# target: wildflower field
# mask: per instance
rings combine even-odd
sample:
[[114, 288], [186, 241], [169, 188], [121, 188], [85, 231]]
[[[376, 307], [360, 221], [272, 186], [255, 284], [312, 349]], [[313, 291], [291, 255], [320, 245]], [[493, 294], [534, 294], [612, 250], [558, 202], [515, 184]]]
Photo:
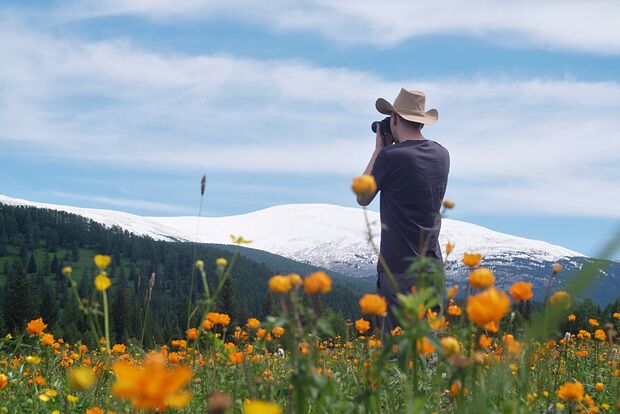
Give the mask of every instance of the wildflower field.
[[[494, 273], [484, 265], [484, 258], [474, 252], [463, 255], [462, 262], [469, 270], [469, 286], [459, 292], [458, 286], [444, 287], [443, 264], [422, 256], [410, 268], [419, 278], [413, 290], [397, 294], [400, 306], [395, 311], [401, 326], [389, 331], [383, 325], [388, 308], [385, 298], [371, 293], [359, 297], [359, 319], [347, 321], [339, 336], [323, 312], [321, 298], [333, 289], [332, 279], [325, 273], [273, 275], [262, 289], [270, 291], [278, 300], [277, 312], [261, 320], [252, 317], [235, 327], [225, 309], [218, 309], [218, 299], [227, 280], [234, 277], [236, 256], [206, 264], [198, 258], [193, 269], [186, 269], [203, 289], [202, 297], [189, 307], [202, 316], [200, 323], [189, 327], [183, 336], [149, 350], [141, 347], [142, 340], [116, 344], [110, 333], [111, 280], [107, 273], [112, 257], [99, 253], [93, 259], [98, 272], [91, 277], [98, 299], [97, 305], [80, 300], [71, 266], [61, 270], [88, 321], [88, 331], [97, 346], [68, 342], [48, 331], [46, 321], [38, 317], [26, 323], [18, 334], [8, 334], [0, 339], [0, 413], [40, 413], [173, 412], [196, 413], [424, 413], [464, 412], [471, 413], [611, 413], [620, 411], [620, 359], [618, 355], [618, 329], [620, 325], [620, 308], [604, 319], [571, 314], [573, 296], [591, 276], [587, 268], [564, 290], [554, 291], [552, 281], [562, 269], [559, 264], [549, 270], [549, 291], [546, 298], [532, 298], [532, 284], [516, 281], [506, 293], [494, 286]], [[372, 183], [365, 179], [353, 182], [355, 192], [372, 191]], [[240, 245], [250, 241], [233, 236], [233, 243]], [[208, 283], [208, 272], [215, 274], [216, 284]], [[530, 305], [536, 299], [543, 305], [533, 311]], [[447, 244], [445, 253], [450, 254], [454, 245]]]

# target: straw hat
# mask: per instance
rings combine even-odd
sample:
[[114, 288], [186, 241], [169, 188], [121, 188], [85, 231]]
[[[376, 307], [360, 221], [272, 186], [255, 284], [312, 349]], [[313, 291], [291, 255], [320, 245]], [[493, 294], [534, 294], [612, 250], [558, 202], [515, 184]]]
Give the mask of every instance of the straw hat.
[[438, 119], [438, 113], [437, 109], [431, 109], [425, 112], [425, 93], [418, 91], [412, 91], [402, 88], [401, 89], [393, 104], [382, 98], [377, 99], [375, 105], [377, 110], [383, 114], [389, 115], [393, 112], [397, 113], [406, 120], [412, 121], [428, 125], [432, 125], [436, 123]]

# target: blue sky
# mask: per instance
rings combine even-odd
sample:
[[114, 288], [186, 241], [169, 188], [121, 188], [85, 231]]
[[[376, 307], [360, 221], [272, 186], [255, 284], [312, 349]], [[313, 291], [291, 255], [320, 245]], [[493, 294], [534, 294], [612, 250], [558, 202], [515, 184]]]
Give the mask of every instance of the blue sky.
[[378, 96], [393, 100], [401, 86], [426, 91], [428, 106], [439, 109], [440, 123], [424, 130], [426, 137], [442, 143], [451, 152], [452, 166], [447, 196], [458, 204], [449, 216], [508, 233], [544, 240], [594, 256], [620, 228], [620, 143], [618, 139], [620, 104], [620, 5], [608, 1], [516, 2], [471, 1], [464, 10], [459, 2], [361, 1], [256, 2], [237, 0], [217, 4], [201, 0], [94, 0], [37, 2], [3, 1], [0, 13], [0, 194], [37, 201], [122, 210], [145, 215], [196, 215], [200, 175], [207, 173], [206, 214], [232, 215], [283, 203], [330, 203], [354, 207], [349, 181], [364, 170], [375, 141], [368, 124], [379, 117], [373, 105]]

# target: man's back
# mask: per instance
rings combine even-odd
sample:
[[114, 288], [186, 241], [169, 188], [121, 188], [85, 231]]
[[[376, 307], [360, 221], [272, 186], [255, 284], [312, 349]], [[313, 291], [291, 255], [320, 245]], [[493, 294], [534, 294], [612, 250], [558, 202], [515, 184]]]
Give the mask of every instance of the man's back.
[[[427, 255], [441, 259], [441, 251], [438, 240], [441, 224], [439, 212], [446, 190], [450, 161], [448, 152], [444, 147], [432, 140], [409, 140], [383, 148], [377, 157], [372, 172], [381, 193], [380, 204], [382, 228], [380, 252], [393, 272], [403, 273], [411, 263], [405, 258], [417, 256], [424, 250]], [[380, 265], [377, 270], [383, 271]]]

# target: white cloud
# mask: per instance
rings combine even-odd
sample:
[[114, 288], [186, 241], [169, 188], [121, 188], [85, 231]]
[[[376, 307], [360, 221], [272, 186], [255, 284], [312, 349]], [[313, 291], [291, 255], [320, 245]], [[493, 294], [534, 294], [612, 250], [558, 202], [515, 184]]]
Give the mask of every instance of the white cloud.
[[518, 1], [472, 0], [465, 2], [458, 0], [430, 1], [394, 0], [318, 0], [299, 2], [288, 0], [274, 0], [267, 2], [248, 0], [230, 0], [225, 2], [208, 0], [84, 0], [75, 5], [66, 6], [62, 13], [71, 18], [80, 18], [105, 15], [135, 15], [157, 20], [183, 19], [200, 20], [226, 19], [252, 21], [276, 30], [291, 31], [311, 31], [342, 42], [371, 44], [381, 46], [394, 45], [408, 39], [426, 35], [440, 34], [477, 36], [493, 42], [499, 42], [513, 46], [560, 49], [605, 54], [620, 54], [620, 3], [615, 1], [597, 0], [526, 0]]
[[320, 68], [304, 62], [248, 59], [231, 56], [186, 56], [157, 54], [120, 41], [87, 42], [77, 39], [61, 39], [17, 26], [0, 28], [0, 61], [7, 63], [0, 72], [0, 140], [24, 151], [36, 150], [52, 156], [111, 164], [138, 169], [157, 169], [294, 173], [354, 176], [364, 170], [375, 140], [368, 128], [371, 120], [380, 118], [374, 109], [374, 100], [380, 95], [392, 100], [402, 85], [427, 91], [429, 105], [440, 108], [439, 125], [423, 130], [427, 136], [445, 145], [452, 153], [451, 190], [465, 209], [490, 211], [553, 212], [557, 214], [620, 215], [619, 210], [602, 207], [620, 204], [618, 163], [620, 159], [619, 122], [620, 86], [617, 82], [585, 82], [570, 80], [492, 78], [482, 79], [404, 79], [392, 82], [364, 72], [338, 68]]
[[77, 200], [106, 205], [118, 208], [125, 208], [138, 209], [162, 212], [169, 212], [177, 214], [184, 212], [187, 214], [195, 213], [195, 211], [188, 209], [187, 206], [183, 205], [155, 202], [147, 200], [134, 199], [128, 198], [122, 198], [94, 195], [88, 195], [54, 191], [49, 191], [48, 194], [68, 200]]

